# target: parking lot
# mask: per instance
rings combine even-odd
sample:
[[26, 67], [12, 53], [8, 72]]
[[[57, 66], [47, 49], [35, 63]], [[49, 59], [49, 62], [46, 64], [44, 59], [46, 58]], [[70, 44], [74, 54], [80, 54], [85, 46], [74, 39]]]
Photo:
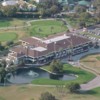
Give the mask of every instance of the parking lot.
[[88, 38], [94, 42], [98, 42], [100, 45], [100, 24], [96, 25], [98, 26], [94, 26], [88, 27], [85, 31], [82, 29], [77, 30], [73, 33], [76, 35], [77, 35]]

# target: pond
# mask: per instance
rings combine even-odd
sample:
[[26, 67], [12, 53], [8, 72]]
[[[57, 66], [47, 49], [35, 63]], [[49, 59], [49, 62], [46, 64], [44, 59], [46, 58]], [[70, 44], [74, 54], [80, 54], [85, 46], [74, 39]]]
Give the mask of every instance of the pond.
[[51, 74], [41, 69], [37, 68], [20, 68], [22, 69], [18, 69], [14, 74], [14, 75], [11, 74], [7, 75], [7, 78], [8, 82], [15, 84], [20, 84], [31, 83], [31, 81], [36, 79], [39, 78], [53, 79], [58, 80], [72, 80], [76, 79], [76, 76], [74, 75], [57, 75]]

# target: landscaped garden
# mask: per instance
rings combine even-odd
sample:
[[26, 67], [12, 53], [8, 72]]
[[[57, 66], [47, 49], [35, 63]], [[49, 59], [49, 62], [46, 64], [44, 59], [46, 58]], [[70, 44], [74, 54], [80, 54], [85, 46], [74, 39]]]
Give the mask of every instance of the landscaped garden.
[[43, 37], [53, 34], [59, 33], [65, 31], [67, 31], [68, 30], [66, 26], [65, 27], [62, 21], [52, 20], [45, 20], [43, 21], [36, 21], [31, 23], [32, 25], [29, 29], [29, 31], [30, 35], [34, 36], [38, 36]]
[[[80, 83], [85, 83], [91, 80], [96, 76], [92, 74], [93, 73], [88, 72], [76, 67], [74, 67], [68, 64], [65, 64], [63, 69], [65, 74], [73, 74], [79, 76], [74, 80], [70, 80], [68, 81], [64, 80], [60, 80], [46, 79], [42, 78], [38, 79], [32, 81], [33, 84], [42, 84], [42, 85], [46, 84], [53, 85], [66, 84], [73, 82], [79, 83], [82, 84]], [[45, 67], [41, 67], [43, 68], [49, 71], [50, 71], [50, 67], [48, 66], [43, 66]]]

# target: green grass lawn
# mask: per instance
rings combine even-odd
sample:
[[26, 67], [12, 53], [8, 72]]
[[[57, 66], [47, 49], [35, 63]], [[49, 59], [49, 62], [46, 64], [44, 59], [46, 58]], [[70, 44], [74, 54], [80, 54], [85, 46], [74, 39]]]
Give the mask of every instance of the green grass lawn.
[[6, 27], [10, 26], [10, 21], [4, 20], [0, 20], [0, 27]]
[[100, 87], [93, 89], [86, 92], [86, 94], [90, 94], [96, 96], [96, 97], [100, 97]]
[[28, 20], [24, 19], [19, 19], [13, 18], [11, 19], [0, 19], [0, 27], [4, 27], [15, 26], [22, 26], [26, 24], [24, 23]]
[[2, 42], [14, 40], [17, 38], [17, 34], [13, 32], [7, 32], [3, 33], [0, 33], [0, 42]]
[[[74, 74], [79, 76], [74, 80], [65, 81], [64, 79], [63, 81], [61, 80], [45, 79], [43, 78], [41, 79], [42, 78], [34, 80], [31, 82], [34, 84], [46, 84], [53, 85], [64, 84], [68, 84], [72, 82], [83, 83], [85, 83], [91, 80], [96, 76], [91, 73], [83, 70], [79, 68], [73, 67], [70, 65], [69, 64], [65, 64], [64, 67], [64, 73], [67, 74]], [[46, 66], [42, 68], [46, 69], [45, 68], [48, 70], [50, 69], [48, 68], [50, 67]]]
[[44, 37], [49, 35], [54, 34], [65, 31], [67, 31], [67, 26], [66, 28], [63, 24], [63, 22], [55, 20], [47, 20], [43, 21], [38, 21], [30, 23], [33, 25], [29, 28], [29, 31], [28, 31], [32, 37], [33, 35], [36, 36]]
[[96, 59], [100, 61], [100, 57], [98, 57], [100, 56], [96, 57]]

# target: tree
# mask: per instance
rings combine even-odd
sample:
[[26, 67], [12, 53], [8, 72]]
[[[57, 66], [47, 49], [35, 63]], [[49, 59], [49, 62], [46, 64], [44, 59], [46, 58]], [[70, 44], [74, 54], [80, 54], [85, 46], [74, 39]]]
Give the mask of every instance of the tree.
[[8, 65], [11, 67], [6, 68], [7, 64], [5, 60], [1, 60], [0, 65], [0, 81], [1, 83], [5, 83], [5, 81], [7, 73], [12, 73], [14, 75], [14, 73], [13, 73], [16, 69], [16, 66], [13, 64]]
[[78, 13], [86, 12], [86, 7], [78, 5], [74, 7], [74, 10]]
[[53, 60], [50, 65], [50, 68], [51, 72], [58, 73], [62, 73], [63, 71], [63, 64], [58, 60]]
[[8, 16], [6, 17], [13, 16], [17, 11], [17, 6], [11, 6], [7, 5], [9, 6], [2, 6], [1, 10], [3, 14], [3, 15]]
[[5, 75], [6, 77], [6, 72], [4, 68], [2, 66], [0, 69], [0, 82], [3, 83], [4, 83]]
[[14, 44], [14, 42], [12, 41], [7, 41], [6, 44], [8, 46], [10, 46]]
[[5, 48], [0, 41], [0, 51], [3, 51]]
[[0, 82], [3, 83], [4, 83], [6, 75], [6, 71], [5, 68], [7, 64], [5, 60], [3, 60], [5, 59], [1, 60], [0, 65]]
[[54, 97], [56, 96], [54, 96], [50, 93], [48, 92], [44, 92], [46, 93], [42, 93], [41, 96], [39, 100], [58, 100]]
[[86, 23], [84, 21], [80, 21], [82, 22], [79, 22], [79, 27], [82, 28], [86, 27]]
[[95, 16], [96, 16], [98, 20], [98, 17], [100, 22], [100, 0], [93, 0], [92, 2], [94, 6], [95, 9], [96, 7], [96, 12]]
[[53, 15], [59, 12], [59, 10], [58, 6], [54, 5], [52, 6], [51, 6], [50, 10]]
[[45, 13], [45, 9], [44, 8], [40, 8], [39, 11], [40, 16], [43, 17]]
[[1, 6], [0, 4], [0, 17], [2, 17], [3, 13], [2, 15]]
[[80, 90], [80, 85], [77, 83], [72, 83], [66, 86], [69, 90], [71, 93], [75, 93], [78, 92], [79, 88]]
[[65, 4], [63, 7], [64, 12], [65, 11], [69, 11], [69, 5], [66, 6]]

